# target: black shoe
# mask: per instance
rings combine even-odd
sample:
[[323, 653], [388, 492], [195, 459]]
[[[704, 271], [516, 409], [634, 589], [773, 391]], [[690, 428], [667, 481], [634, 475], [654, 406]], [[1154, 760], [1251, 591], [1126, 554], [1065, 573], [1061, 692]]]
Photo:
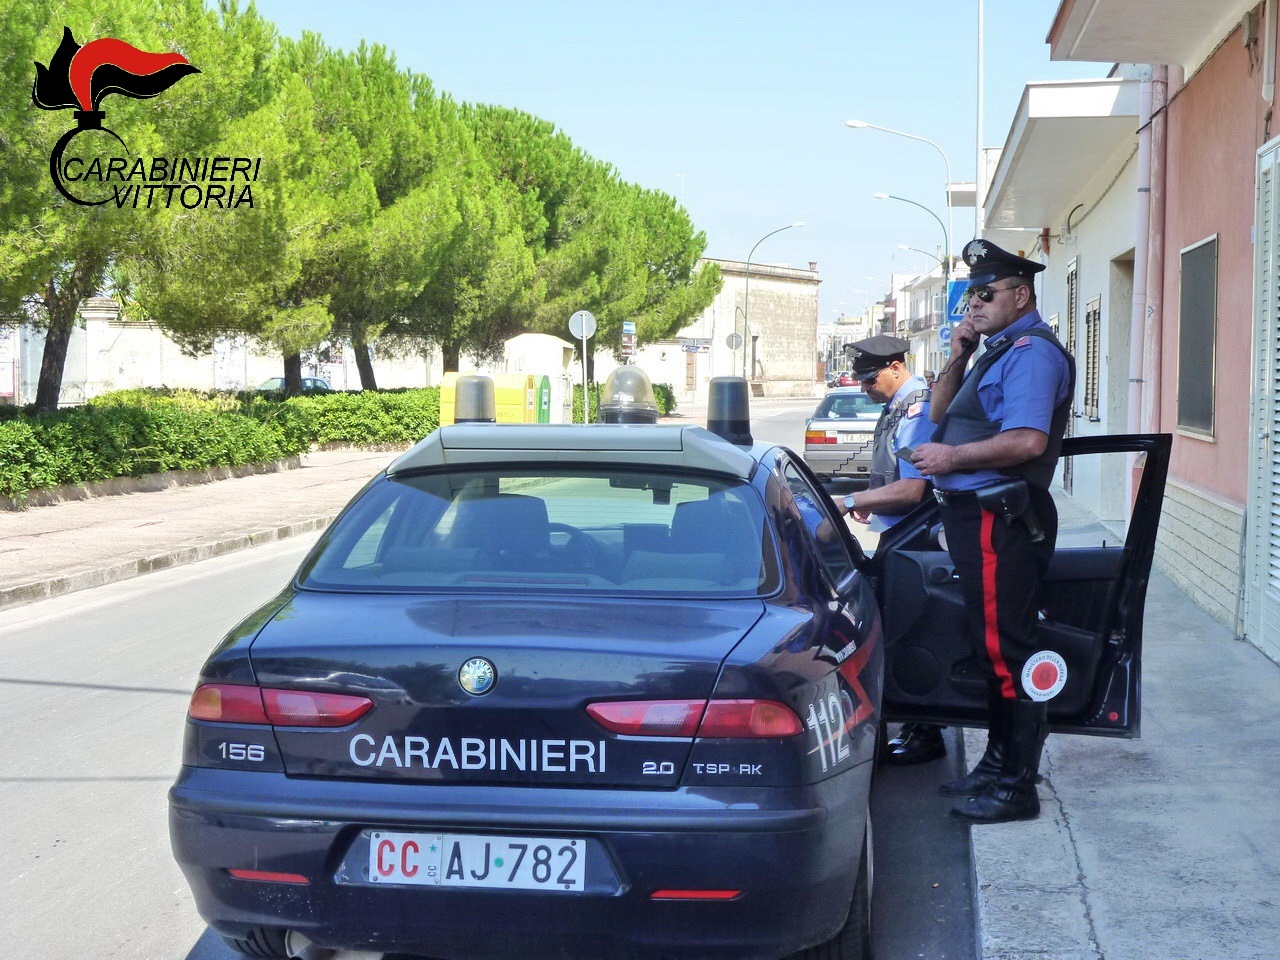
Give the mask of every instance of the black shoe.
[[888, 751], [884, 757], [884, 763], [891, 765], [908, 765], [928, 762], [945, 756], [946, 750], [940, 727], [932, 725], [915, 723], [908, 723], [903, 725], [898, 735], [888, 743]]
[[1036, 785], [1043, 746], [1048, 733], [1045, 703], [1015, 700], [1010, 707], [1009, 728], [1003, 732], [1004, 754], [1002, 767], [996, 779], [981, 793], [952, 808], [952, 816], [974, 823], [990, 824], [1033, 819], [1039, 816], [1040, 806]]
[[1039, 816], [1040, 804], [1034, 782], [1020, 781], [1008, 784], [1002, 781], [992, 784], [983, 792], [953, 807], [950, 812], [952, 816], [972, 823], [990, 824], [1035, 819]]
[[1012, 702], [1003, 698], [996, 687], [991, 687], [989, 691], [988, 738], [984, 753], [972, 770], [962, 778], [942, 784], [939, 788], [940, 795], [951, 797], [973, 797], [986, 791], [997, 779], [1003, 767], [1006, 745], [1013, 707]]

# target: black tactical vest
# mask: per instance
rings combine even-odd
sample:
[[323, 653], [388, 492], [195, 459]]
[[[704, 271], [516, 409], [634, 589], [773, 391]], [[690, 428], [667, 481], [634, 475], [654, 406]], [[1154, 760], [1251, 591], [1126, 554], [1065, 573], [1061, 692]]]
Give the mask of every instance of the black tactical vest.
[[[987, 371], [1021, 336], [1007, 338], [993, 349], [989, 349], [978, 359], [960, 387], [931, 438], [936, 442], [957, 445], [986, 439], [1000, 432], [1003, 421], [990, 421], [981, 405], [978, 387]], [[1011, 477], [1019, 477], [1036, 487], [1048, 489], [1060, 454], [1062, 441], [1074, 394], [1075, 378], [1074, 359], [1050, 331], [1033, 327], [1024, 334], [1047, 340], [1060, 350], [1067, 359], [1069, 368], [1069, 387], [1065, 400], [1054, 408], [1046, 447], [1041, 455], [1025, 463], [1014, 466], [999, 468], [998, 472]]]
[[900, 479], [900, 462], [894, 453], [894, 438], [898, 426], [906, 415], [911, 405], [919, 401], [926, 396], [927, 390], [918, 390], [905, 397], [902, 403], [895, 405], [891, 403], [886, 405], [877, 423], [874, 434], [872, 463], [867, 489], [875, 489]]

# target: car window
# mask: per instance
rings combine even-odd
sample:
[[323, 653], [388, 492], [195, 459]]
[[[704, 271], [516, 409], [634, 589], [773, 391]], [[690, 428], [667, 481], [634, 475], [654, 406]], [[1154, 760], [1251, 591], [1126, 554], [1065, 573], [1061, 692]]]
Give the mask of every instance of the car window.
[[787, 463], [782, 472], [783, 479], [789, 488], [809, 534], [813, 550], [820, 564], [826, 571], [832, 585], [838, 584], [854, 570], [853, 562], [840, 537], [836, 525], [845, 523], [844, 519], [837, 516], [831, 506], [830, 497], [812, 485], [792, 463]]
[[744, 482], [657, 472], [610, 472], [575, 469], [517, 471], [485, 470], [434, 472], [391, 478], [373, 485], [330, 531], [300, 576], [303, 588], [397, 592], [479, 590], [715, 596], [755, 596], [774, 592], [778, 580], [776, 554], [758, 493]]
[[883, 410], [883, 406], [870, 398], [867, 394], [859, 392], [844, 394], [830, 394], [821, 401], [814, 413], [814, 418], [877, 420]]

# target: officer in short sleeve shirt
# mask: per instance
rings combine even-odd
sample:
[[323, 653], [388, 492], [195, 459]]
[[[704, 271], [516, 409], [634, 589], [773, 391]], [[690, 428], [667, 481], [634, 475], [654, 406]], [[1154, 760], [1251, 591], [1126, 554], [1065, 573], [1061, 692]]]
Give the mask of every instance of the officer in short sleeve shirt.
[[[905, 361], [910, 342], [893, 336], [881, 335], [853, 343], [853, 374], [869, 398], [885, 406], [875, 431], [871, 472], [867, 490], [835, 499], [838, 512], [870, 525], [871, 530], [882, 533], [896, 524], [925, 497], [929, 484], [912, 463], [898, 453], [929, 441], [935, 429], [929, 415], [929, 395], [926, 380], [911, 373]], [[927, 762], [944, 756], [946, 751], [940, 726], [907, 722], [887, 745], [881, 757], [886, 764], [903, 765]]]
[[[1074, 387], [1074, 363], [1037, 311], [1033, 277], [1045, 266], [1005, 251], [984, 239], [967, 243], [963, 255], [970, 268], [967, 316], [952, 333], [953, 356], [933, 384], [931, 417], [938, 425], [932, 441], [915, 448], [914, 466], [934, 483], [951, 554], [965, 599], [966, 621], [976, 659], [987, 669], [990, 731], [986, 753], [967, 777], [941, 786], [944, 795], [969, 798], [951, 813], [970, 822], [994, 823], [1038, 817], [1037, 770], [1047, 730], [1047, 703], [1031, 696], [1022, 675], [1027, 659], [1037, 651], [1036, 628], [1040, 584], [1053, 552], [1057, 528], [1057, 511], [1048, 489], [1058, 460]], [[987, 337], [984, 351], [966, 372], [982, 334]], [[1027, 510], [1009, 506], [1028, 502]]]

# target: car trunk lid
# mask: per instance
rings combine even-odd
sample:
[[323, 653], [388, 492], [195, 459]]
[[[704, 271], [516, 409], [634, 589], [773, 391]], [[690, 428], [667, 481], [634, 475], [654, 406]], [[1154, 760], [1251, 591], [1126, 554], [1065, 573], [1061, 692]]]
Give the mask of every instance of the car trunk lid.
[[586, 713], [588, 703], [616, 700], [693, 700], [709, 698], [725, 657], [761, 617], [761, 600], [639, 600], [347, 595], [305, 592], [296, 595], [254, 639], [251, 656], [258, 685], [360, 695], [372, 699], [374, 707], [353, 724], [335, 729], [277, 726], [276, 734], [288, 775], [404, 781], [515, 783], [536, 785], [675, 786], [693, 737], [624, 737], [610, 733]]

